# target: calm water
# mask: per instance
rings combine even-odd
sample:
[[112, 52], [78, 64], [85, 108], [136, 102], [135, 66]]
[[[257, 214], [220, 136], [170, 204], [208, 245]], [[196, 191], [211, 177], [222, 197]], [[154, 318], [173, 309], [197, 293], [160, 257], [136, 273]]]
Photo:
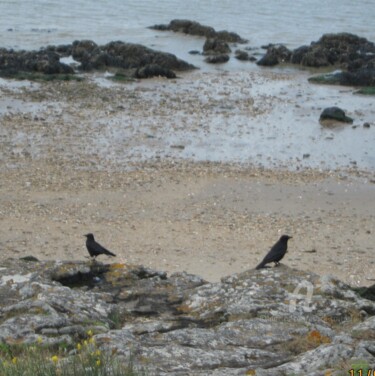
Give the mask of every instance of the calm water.
[[[120, 40], [140, 43], [176, 53], [169, 33], [156, 32], [146, 28], [152, 24], [166, 23], [175, 18], [191, 19], [213, 27], [217, 30], [225, 29], [236, 32], [245, 38], [249, 39], [250, 45], [259, 46], [266, 43], [284, 43], [292, 48], [315, 41], [324, 33], [345, 31], [361, 35], [375, 42], [375, 0], [354, 1], [350, 0], [299, 0], [292, 2], [285, 0], [252, 1], [248, 0], [192, 0], [188, 1], [168, 0], [149, 1], [107, 0], [0, 0], [0, 47], [30, 49], [52, 44], [70, 43], [77, 39], [91, 39], [101, 44], [113, 40]], [[193, 44], [189, 38], [182, 38], [186, 45]], [[181, 47], [181, 39], [176, 45]]]

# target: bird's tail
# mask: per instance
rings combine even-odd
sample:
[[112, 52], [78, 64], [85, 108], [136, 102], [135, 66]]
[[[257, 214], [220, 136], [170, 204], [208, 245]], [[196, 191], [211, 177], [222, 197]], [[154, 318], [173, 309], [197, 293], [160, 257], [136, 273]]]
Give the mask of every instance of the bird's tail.
[[257, 270], [265, 267], [266, 263], [264, 260], [257, 266], [256, 267], [255, 269]]
[[117, 256], [113, 253], [107, 250], [106, 254], [113, 257], [115, 257]]

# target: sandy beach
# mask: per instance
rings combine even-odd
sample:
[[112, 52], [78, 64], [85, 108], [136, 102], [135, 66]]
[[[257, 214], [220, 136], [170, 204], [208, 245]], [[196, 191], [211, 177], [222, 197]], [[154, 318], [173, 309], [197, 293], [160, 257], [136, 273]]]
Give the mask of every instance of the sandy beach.
[[[375, 179], [371, 168], [362, 168], [372, 157], [365, 153], [363, 159], [338, 151], [337, 159], [316, 168], [318, 152], [304, 159], [304, 151], [310, 154], [309, 143], [301, 139], [301, 151], [285, 146], [285, 158], [270, 158], [266, 151], [278, 143], [271, 136], [278, 132], [273, 125], [260, 130], [245, 127], [245, 119], [256, 122], [266, 120], [269, 124], [288, 123], [293, 115], [309, 120], [320, 112], [310, 92], [310, 102], [289, 91], [293, 84], [288, 76], [270, 73], [257, 78], [250, 76], [242, 87], [242, 76], [206, 74], [170, 83], [159, 79], [125, 85], [108, 85], [103, 77], [87, 82], [22, 83], [1, 81], [1, 124], [0, 239], [1, 259], [31, 255], [41, 259], [88, 259], [83, 234], [93, 232], [99, 242], [118, 255], [115, 260], [102, 257], [102, 261], [134, 263], [169, 272], [183, 271], [198, 274], [210, 281], [254, 267], [282, 233], [292, 235], [288, 253], [283, 262], [287, 265], [321, 274], [332, 274], [355, 286], [373, 284], [375, 279], [374, 240], [375, 218]], [[351, 131], [351, 139], [365, 137], [371, 141], [375, 130], [374, 111], [365, 98], [361, 111], [357, 113], [357, 129], [342, 130], [341, 135], [333, 130], [321, 130], [322, 150], [334, 149], [334, 140]], [[246, 139], [248, 132], [270, 142], [252, 154], [246, 154], [249, 145], [238, 143], [238, 139]], [[286, 141], [297, 131], [281, 127]], [[228, 147], [219, 135], [224, 133], [235, 142]], [[268, 89], [264, 82], [274, 88], [273, 94], [259, 91]], [[317, 88], [318, 96], [333, 90]], [[364, 121], [371, 123], [370, 129], [363, 130]], [[309, 134], [310, 144], [320, 145]], [[302, 107], [315, 110], [302, 113]], [[221, 153], [223, 161], [215, 161]], [[276, 110], [285, 109], [276, 117]]]

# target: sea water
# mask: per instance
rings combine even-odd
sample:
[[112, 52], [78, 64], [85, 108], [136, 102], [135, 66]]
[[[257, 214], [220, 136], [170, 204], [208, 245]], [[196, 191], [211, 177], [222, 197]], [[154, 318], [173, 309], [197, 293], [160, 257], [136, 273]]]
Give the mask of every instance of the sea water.
[[115, 40], [138, 43], [150, 46], [156, 45], [159, 49], [172, 50], [169, 45], [172, 39], [171, 33], [156, 32], [147, 28], [155, 24], [167, 24], [173, 19], [190, 19], [213, 27], [217, 30], [225, 30], [232, 31], [249, 40], [249, 44], [255, 46], [271, 43], [285, 43], [290, 49], [318, 40], [323, 33], [349, 32], [360, 35], [375, 42], [375, 0], [363, 0], [359, 1], [347, 0], [297, 0], [292, 2], [288, 0], [271, 0], [263, 1], [241, 0], [160, 0], [156, 1], [144, 0], [133, 1], [119, 0], [0, 0], [0, 47], [19, 49], [33, 49], [52, 44], [64, 44], [79, 39], [90, 39], [100, 44]]

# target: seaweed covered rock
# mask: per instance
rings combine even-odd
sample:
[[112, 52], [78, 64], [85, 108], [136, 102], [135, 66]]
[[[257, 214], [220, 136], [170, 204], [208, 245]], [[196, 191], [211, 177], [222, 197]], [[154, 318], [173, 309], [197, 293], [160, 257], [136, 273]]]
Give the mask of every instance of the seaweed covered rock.
[[289, 62], [290, 58], [292, 54], [290, 50], [284, 46], [282, 45], [276, 46], [272, 45], [267, 48], [267, 53], [258, 61], [257, 62], [258, 65], [265, 66], [272, 66], [285, 62]]
[[227, 54], [231, 52], [229, 45], [225, 42], [219, 39], [215, 38], [211, 38], [207, 39], [203, 47], [203, 51], [204, 55], [216, 55]]
[[344, 123], [349, 123], [349, 124], [353, 123], [353, 119], [347, 116], [346, 116], [345, 112], [341, 108], [334, 106], [335, 107], [331, 107], [324, 109], [320, 116], [319, 120], [321, 124], [326, 125], [332, 125], [332, 123], [337, 123], [335, 122]]
[[213, 28], [209, 26], [202, 25], [199, 23], [194, 21], [181, 19], [176, 19], [171, 21], [168, 25], [163, 25], [165, 24], [151, 26], [150, 28], [161, 31], [169, 31], [180, 32], [186, 34], [200, 36], [208, 38], [214, 38], [230, 43], [246, 43], [247, 41], [235, 33], [226, 31], [217, 31]]
[[0, 49], [0, 75], [10, 77], [14, 77], [21, 72], [35, 72], [45, 74], [74, 74], [74, 69], [70, 66], [59, 61], [61, 57], [71, 56], [80, 64], [78, 68], [81, 71], [103, 70], [104, 69], [117, 68], [123, 70], [129, 77], [146, 78], [160, 75], [169, 78], [175, 77], [174, 71], [182, 71], [195, 69], [194, 66], [182, 60], [178, 59], [175, 55], [154, 50], [138, 44], [127, 43], [119, 41], [114, 41], [102, 46], [98, 45], [93, 41], [89, 40], [83, 40], [81, 41], [75, 41], [72, 45], [54, 46], [49, 46], [45, 49], [38, 51], [19, 51]]
[[343, 68], [346, 69], [356, 61], [357, 69], [364, 65], [375, 58], [375, 45], [366, 39], [349, 33], [339, 33], [337, 34], [325, 34], [316, 42], [312, 42], [310, 46], [305, 46], [294, 51], [291, 58], [292, 62], [311, 67], [319, 67], [333, 65], [338, 65]]
[[53, 51], [46, 50], [34, 51], [17, 51], [0, 48], [0, 75], [5, 76], [12, 75], [18, 72], [36, 72], [50, 75], [53, 74], [70, 74], [74, 73], [73, 68], [72, 68], [66, 64], [60, 62], [60, 58], [59, 54]]
[[375, 87], [375, 69], [367, 68], [361, 68], [355, 71], [343, 71], [314, 76], [309, 78], [309, 81], [314, 83], [327, 84], [339, 85], [350, 86], [359, 86], [373, 88]]
[[194, 69], [194, 66], [182, 60], [178, 59], [175, 55], [167, 53], [156, 51], [138, 44], [127, 43], [119, 41], [114, 41], [102, 46], [98, 46], [93, 42], [86, 41], [82, 42], [74, 42], [73, 57], [81, 63], [81, 69], [86, 71], [94, 69], [104, 69], [110, 67], [126, 69], [140, 69], [152, 64], [157, 65], [167, 70], [174, 70], [181, 71]]

